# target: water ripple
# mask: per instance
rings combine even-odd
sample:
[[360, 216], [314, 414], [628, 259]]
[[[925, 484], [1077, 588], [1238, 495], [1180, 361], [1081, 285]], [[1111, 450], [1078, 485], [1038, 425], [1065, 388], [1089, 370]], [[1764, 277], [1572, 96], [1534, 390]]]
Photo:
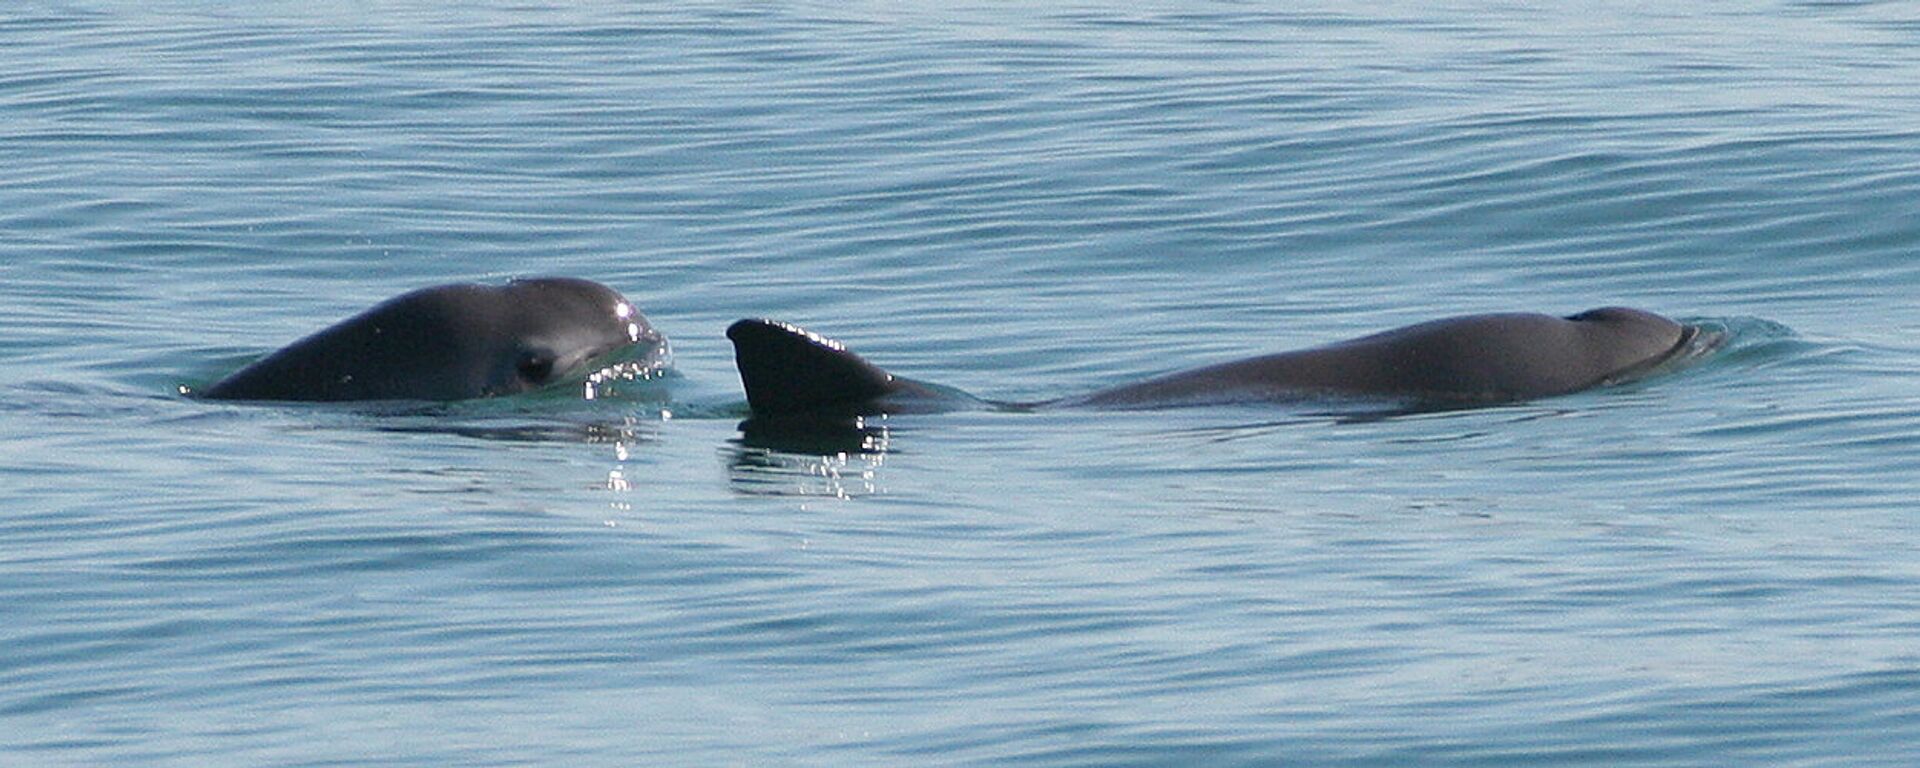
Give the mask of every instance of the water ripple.
[[[1913, 700], [1916, 353], [1914, 22], [1901, 4], [1805, 2], [1662, 6], [1150, 2], [1119, 9], [1080, 2], [615, 6], [490, 2], [263, 8], [195, 3], [28, 3], [0, 18], [0, 616], [0, 752], [46, 763], [1102, 764], [1896, 763], [1920, 741]], [[1164, 372], [1473, 311], [1572, 311], [1635, 304], [1727, 331], [1726, 347], [1666, 376], [1555, 400], [1441, 413], [1355, 414], [1248, 409], [924, 415], [800, 437], [738, 427], [746, 412], [722, 329], [737, 316], [781, 316], [841, 337], [899, 372], [1010, 400], [1065, 396]], [[331, 320], [424, 283], [558, 273], [600, 279], [632, 296], [673, 340], [679, 376], [588, 403], [570, 395], [398, 410], [205, 404], [177, 392]]]

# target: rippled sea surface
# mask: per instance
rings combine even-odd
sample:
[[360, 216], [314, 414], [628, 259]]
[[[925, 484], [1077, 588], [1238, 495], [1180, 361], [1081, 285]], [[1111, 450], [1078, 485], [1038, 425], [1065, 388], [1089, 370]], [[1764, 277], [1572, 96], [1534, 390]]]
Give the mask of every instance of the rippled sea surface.
[[[849, 3], [336, 3], [267, 12], [245, 2], [21, 2], [0, 9], [0, 765], [1907, 765], [1920, 750], [1920, 15], [1898, 2], [1530, 3], [1483, 2]], [[1375, 418], [1275, 407], [897, 415], [852, 433], [768, 440], [741, 432], [744, 401], [723, 330], [735, 317], [776, 316], [836, 337], [895, 371], [1004, 401], [1069, 396], [1168, 370], [1334, 340], [1445, 315], [1513, 309], [1566, 314], [1606, 304], [1636, 305], [1727, 331], [1727, 346], [1689, 368], [1626, 386], [1510, 406]], [[210, 403], [182, 395], [307, 332], [415, 286], [547, 274], [589, 277], [623, 290], [674, 343], [674, 377], [589, 401], [565, 393], [412, 409]]]

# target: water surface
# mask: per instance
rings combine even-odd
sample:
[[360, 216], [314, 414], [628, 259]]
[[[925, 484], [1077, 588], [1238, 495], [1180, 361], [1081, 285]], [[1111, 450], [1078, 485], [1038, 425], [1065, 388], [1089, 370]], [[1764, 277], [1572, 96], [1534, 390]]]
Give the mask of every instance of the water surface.
[[[1733, 2], [1709, 6], [1323, 3], [1270, 10], [1236, 3], [686, 4], [654, 9], [558, 3], [360, 4], [296, 11], [214, 2], [29, 2], [0, 11], [0, 763], [11, 765], [478, 765], [1903, 764], [1920, 744], [1920, 446], [1920, 304], [1920, 101], [1920, 18], [1902, 3]], [[736, 317], [775, 316], [836, 336], [896, 371], [1009, 401], [1067, 396], [1157, 373], [1479, 310], [1570, 313], [1607, 303], [1638, 306], [1729, 330], [1729, 346], [1697, 366], [1629, 386], [1504, 407], [1380, 418], [1263, 407], [910, 415], [805, 443], [742, 434], [743, 401], [722, 331]], [[408, 410], [197, 402], [178, 393], [373, 302], [425, 284], [540, 274], [587, 276], [623, 290], [675, 344], [675, 378], [589, 402], [561, 395]]]

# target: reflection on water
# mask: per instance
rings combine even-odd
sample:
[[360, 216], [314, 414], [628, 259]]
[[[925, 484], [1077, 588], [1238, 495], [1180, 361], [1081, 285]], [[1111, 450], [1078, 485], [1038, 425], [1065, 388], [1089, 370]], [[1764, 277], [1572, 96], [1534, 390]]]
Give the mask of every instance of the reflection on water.
[[876, 495], [883, 491], [876, 478], [892, 442], [889, 429], [871, 419], [774, 424], [752, 420], [741, 423], [741, 436], [726, 447], [730, 485], [739, 494], [754, 495], [829, 496], [847, 498]]
[[409, 420], [404, 422], [379, 424], [373, 427], [376, 431], [400, 433], [445, 434], [490, 441], [534, 443], [564, 442], [629, 446], [636, 443], [656, 441], [658, 434], [658, 424], [630, 417], [617, 421], [591, 422], [503, 420], [495, 421], [443, 421]]

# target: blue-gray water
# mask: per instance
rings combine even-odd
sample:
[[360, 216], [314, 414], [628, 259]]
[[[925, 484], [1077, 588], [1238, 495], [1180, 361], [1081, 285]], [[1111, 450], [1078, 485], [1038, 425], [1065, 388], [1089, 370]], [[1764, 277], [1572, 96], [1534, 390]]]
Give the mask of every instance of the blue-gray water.
[[[972, 3], [327, 3], [293, 16], [242, 2], [22, 2], [0, 8], [0, 765], [1568, 765], [1909, 764], [1920, 741], [1920, 11], [1898, 2], [1547, 3]], [[1633, 386], [1499, 408], [1374, 419], [1258, 407], [1119, 412], [959, 413], [890, 418], [851, 442], [764, 446], [737, 429], [743, 401], [722, 330], [735, 317], [773, 315], [834, 335], [897, 371], [1006, 400], [1069, 395], [1180, 367], [1336, 339], [1443, 315], [1499, 309], [1567, 313], [1604, 303], [1640, 306], [1730, 330], [1728, 347], [1692, 368]], [[587, 401], [553, 395], [413, 412], [204, 403], [178, 393], [389, 295], [427, 284], [536, 274], [588, 276], [623, 290], [674, 340], [678, 375], [664, 388]]]

